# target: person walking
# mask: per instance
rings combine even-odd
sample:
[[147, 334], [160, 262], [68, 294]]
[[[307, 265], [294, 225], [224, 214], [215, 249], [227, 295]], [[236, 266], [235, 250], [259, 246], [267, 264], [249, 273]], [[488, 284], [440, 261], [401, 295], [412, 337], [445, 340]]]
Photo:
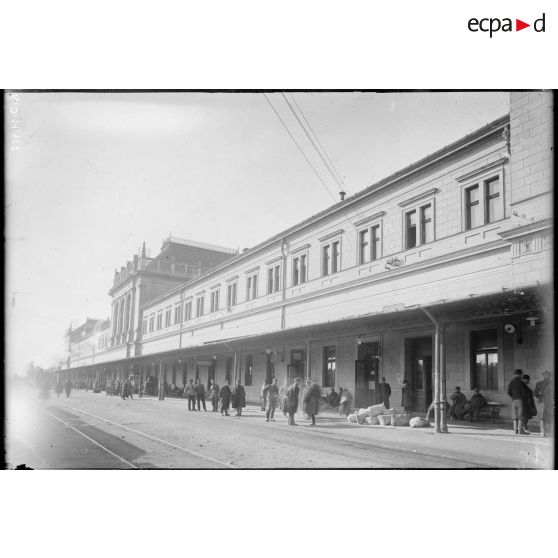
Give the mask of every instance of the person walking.
[[279, 401], [279, 390], [278, 381], [276, 377], [274, 377], [269, 385], [265, 386], [264, 392], [264, 396], [267, 400], [266, 415], [266, 422], [275, 421], [274, 417], [274, 413], [276, 408]]
[[379, 400], [378, 403], [383, 403], [385, 408], [388, 409], [390, 408], [390, 401], [389, 399], [391, 395], [391, 389], [390, 385], [386, 382], [385, 377], [381, 377], [381, 381], [378, 385]]
[[405, 413], [411, 413], [413, 408], [414, 395], [410, 387], [409, 382], [405, 379], [402, 386], [402, 398], [401, 405], [404, 409]]
[[185, 394], [188, 399], [188, 411], [196, 411], [196, 389], [193, 383], [193, 379], [190, 379], [188, 384], [184, 389]]
[[68, 399], [72, 390], [73, 384], [69, 377], [65, 383], [65, 392]]
[[321, 387], [310, 379], [308, 379], [306, 383], [306, 390], [303, 399], [303, 411], [311, 418], [311, 424], [307, 426], [316, 426], [315, 418], [318, 413], [321, 396]]
[[296, 426], [294, 419], [294, 414], [298, 411], [298, 406], [300, 387], [300, 379], [296, 378], [291, 386], [286, 390], [285, 399], [285, 409], [288, 414], [288, 424], [292, 426]]
[[552, 436], [553, 432], [554, 408], [554, 401], [553, 392], [550, 375], [550, 371], [546, 370], [542, 373], [543, 379], [535, 384], [534, 395], [538, 400], [540, 408], [540, 421], [541, 437]]
[[201, 410], [200, 405], [200, 401], [202, 407], [203, 405], [203, 410], [206, 411], [206, 403], [205, 405], [206, 392], [205, 387], [200, 378], [197, 378], [196, 381], [195, 390], [197, 402], [197, 410], [199, 411]]
[[225, 385], [220, 389], [219, 394], [221, 415], [230, 416], [228, 412], [229, 407], [231, 399], [231, 390], [229, 384], [229, 382], [226, 378]]
[[212, 378], [209, 389], [209, 393], [211, 398], [212, 405], [212, 409], [213, 413], [218, 411], [219, 396], [219, 387]]
[[340, 401], [339, 410], [339, 414], [346, 416], [349, 415], [353, 407], [353, 398], [352, 394], [348, 388], [344, 388], [340, 387], [340, 394], [339, 403]]
[[57, 397], [61, 397], [60, 396], [63, 391], [63, 385], [60, 376], [57, 376], [57, 378], [55, 386], [55, 391], [57, 395]]
[[509, 383], [507, 392], [512, 400], [512, 404], [511, 408], [513, 423], [515, 434], [526, 435], [531, 434], [524, 429], [524, 407], [528, 402], [528, 397], [527, 387], [522, 379], [523, 373], [522, 369], [516, 369], [514, 372], [514, 377]]
[[132, 400], [133, 398], [131, 377], [124, 379], [124, 381], [122, 387], [122, 393], [121, 397], [126, 401], [129, 396]]
[[242, 386], [239, 379], [237, 379], [235, 388], [233, 389], [231, 398], [232, 404], [232, 408], [237, 411], [235, 416], [242, 416], [242, 408], [246, 406], [246, 398], [244, 386]]
[[523, 374], [522, 379], [526, 386], [527, 392], [526, 405], [524, 405], [523, 413], [524, 425], [525, 432], [530, 432], [527, 430], [528, 422], [529, 420], [537, 415], [537, 409], [535, 403], [533, 392], [529, 386], [530, 378], [529, 374]]

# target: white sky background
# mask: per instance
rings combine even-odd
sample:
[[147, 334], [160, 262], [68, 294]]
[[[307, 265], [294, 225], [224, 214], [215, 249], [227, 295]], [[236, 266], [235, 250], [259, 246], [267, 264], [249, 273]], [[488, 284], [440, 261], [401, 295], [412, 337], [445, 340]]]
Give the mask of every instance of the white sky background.
[[[238, 248], [250, 247], [332, 204], [334, 200], [308, 165], [261, 93], [252, 94], [166, 93], [109, 94], [105, 93], [21, 93], [4, 101], [13, 109], [6, 124], [7, 243], [6, 296], [8, 374], [23, 374], [29, 361], [48, 367], [64, 357], [64, 333], [70, 323], [77, 327], [87, 317], [109, 317], [113, 271], [126, 263], [145, 241], [154, 257], [167, 234]], [[297, 93], [293, 95], [345, 183], [350, 195], [508, 112], [508, 93]], [[278, 92], [268, 96], [336, 198], [339, 191]], [[19, 131], [19, 149], [14, 150], [14, 130]]]

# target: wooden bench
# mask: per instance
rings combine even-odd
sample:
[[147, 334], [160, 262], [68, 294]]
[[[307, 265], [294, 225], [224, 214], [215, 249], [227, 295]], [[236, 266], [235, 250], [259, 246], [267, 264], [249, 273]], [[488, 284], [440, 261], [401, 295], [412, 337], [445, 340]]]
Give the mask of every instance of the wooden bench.
[[479, 420], [483, 417], [489, 417], [491, 424], [496, 420], [500, 421], [500, 412], [502, 405], [501, 403], [490, 401], [488, 401], [486, 406], [483, 407], [480, 411]]

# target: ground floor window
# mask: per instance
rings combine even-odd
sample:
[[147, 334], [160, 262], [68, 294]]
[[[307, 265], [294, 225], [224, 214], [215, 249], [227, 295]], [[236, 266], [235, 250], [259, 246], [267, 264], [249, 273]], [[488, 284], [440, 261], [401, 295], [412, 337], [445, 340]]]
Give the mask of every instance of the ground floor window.
[[336, 363], [336, 346], [328, 346], [323, 348], [323, 374], [322, 383], [323, 387], [335, 387]]
[[253, 356], [251, 355], [246, 355], [245, 360], [245, 380], [244, 385], [247, 386], [252, 386], [253, 384]]
[[234, 362], [233, 357], [227, 357], [226, 361], [225, 372], [225, 380], [230, 384], [231, 384], [232, 378], [233, 364]]
[[470, 344], [471, 350], [471, 388], [477, 387], [481, 390], [498, 390], [498, 357], [497, 334], [496, 328], [487, 330], [475, 331], [471, 332]]

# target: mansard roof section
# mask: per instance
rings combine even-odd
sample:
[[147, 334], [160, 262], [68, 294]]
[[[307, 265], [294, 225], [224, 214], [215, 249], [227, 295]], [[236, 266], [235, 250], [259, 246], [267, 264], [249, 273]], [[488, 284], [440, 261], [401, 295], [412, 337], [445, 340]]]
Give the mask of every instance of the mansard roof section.
[[87, 317], [85, 322], [81, 325], [74, 329], [69, 331], [70, 342], [75, 343], [83, 340], [95, 334], [100, 331], [110, 327], [110, 320], [106, 319], [96, 319]]
[[204, 270], [212, 268], [238, 254], [238, 250], [216, 245], [180, 238], [172, 235], [164, 240], [159, 255], [155, 257], [157, 260], [170, 262], [174, 261], [199, 266]]
[[176, 294], [186, 287], [190, 287], [253, 255], [257, 252], [266, 248], [316, 223], [341, 211], [350, 206], [399, 183], [432, 171], [442, 165], [451, 163], [455, 158], [484, 145], [495, 141], [507, 142], [509, 137], [505, 132], [510, 122], [510, 115], [506, 114], [450, 144], [388, 176], [347, 198], [334, 204], [285, 230], [250, 248], [244, 250], [235, 257], [232, 257], [222, 264], [202, 274], [191, 281], [173, 289], [162, 295], [151, 300], [141, 307], [147, 307]]

